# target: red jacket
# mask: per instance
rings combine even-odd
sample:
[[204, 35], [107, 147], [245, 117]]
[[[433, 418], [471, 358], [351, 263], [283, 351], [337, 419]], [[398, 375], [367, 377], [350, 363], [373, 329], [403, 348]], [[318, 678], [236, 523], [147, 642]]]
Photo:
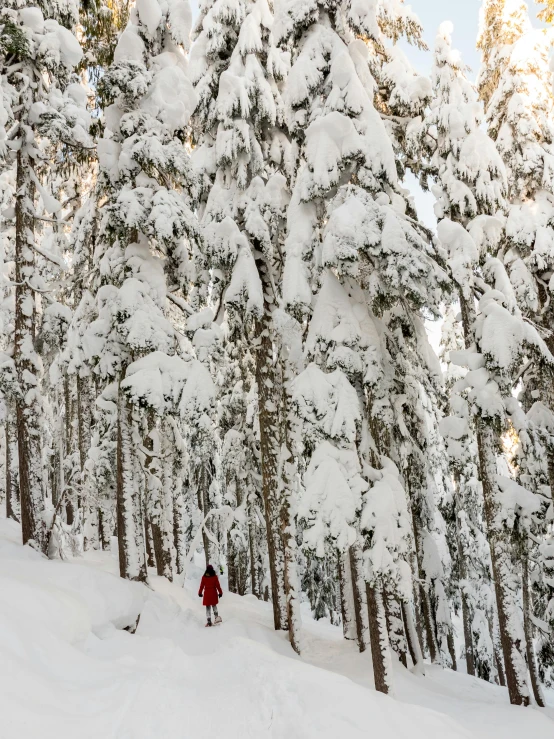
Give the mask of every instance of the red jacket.
[[201, 582], [199, 592], [199, 597], [204, 593], [203, 602], [203, 606], [213, 606], [218, 604], [218, 595], [222, 596], [222, 590], [217, 575], [215, 576], [203, 576]]

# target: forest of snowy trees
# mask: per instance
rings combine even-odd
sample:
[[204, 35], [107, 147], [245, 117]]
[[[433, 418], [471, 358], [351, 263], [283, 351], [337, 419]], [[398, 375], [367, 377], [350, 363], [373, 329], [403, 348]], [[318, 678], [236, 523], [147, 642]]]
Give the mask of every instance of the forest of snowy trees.
[[[508, 687], [511, 704], [544, 706], [542, 687], [554, 684], [554, 134], [554, 1], [529, 9], [518, 0], [483, 0], [477, 45], [482, 59], [475, 84], [444, 23], [435, 36], [431, 78], [416, 73], [403, 50], [409, 44], [425, 50], [420, 21], [404, 0], [200, 0], [196, 18], [186, 0], [2, 0], [0, 12], [0, 493], [6, 516], [20, 523], [23, 542], [53, 559], [93, 549], [118, 549], [120, 577], [147, 583], [149, 567], [170, 581], [182, 576], [195, 549], [227, 570], [230, 590], [272, 602], [275, 629], [287, 631], [293, 650], [303, 653], [300, 604], [309, 601], [315, 619], [327, 618], [363, 651], [370, 650], [377, 690], [393, 692], [393, 659], [423, 675], [428, 661]], [[432, 230], [418, 219], [408, 175], [433, 199], [438, 226]], [[429, 344], [428, 327], [441, 326], [440, 357]], [[529, 13], [542, 13], [540, 30]]]

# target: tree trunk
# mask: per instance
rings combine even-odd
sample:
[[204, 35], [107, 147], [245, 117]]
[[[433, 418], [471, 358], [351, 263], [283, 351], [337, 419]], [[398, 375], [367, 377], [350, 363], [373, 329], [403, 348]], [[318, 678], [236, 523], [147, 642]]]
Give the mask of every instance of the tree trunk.
[[408, 647], [413, 664], [421, 674], [425, 674], [424, 667], [423, 656], [421, 650], [421, 646], [410, 607], [408, 603], [402, 601], [401, 606], [403, 619], [405, 627], [406, 638]]
[[[77, 397], [77, 417], [78, 445], [80, 472], [80, 496], [83, 503], [83, 513], [86, 524], [84, 542], [85, 551], [96, 545], [95, 539], [99, 539], [98, 532], [91, 528], [98, 525], [97, 512], [91, 502], [86, 499], [86, 475], [85, 466], [91, 443], [92, 409], [92, 398], [90, 378], [77, 375], [76, 379]], [[96, 515], [96, 524], [93, 522]], [[92, 529], [93, 536], [89, 535]]]
[[344, 638], [348, 640], [357, 640], [357, 628], [355, 612], [354, 596], [349, 552], [338, 552], [338, 576], [340, 588], [341, 612]]
[[529, 705], [529, 696], [527, 686], [527, 672], [525, 664], [525, 645], [521, 644], [517, 622], [518, 604], [518, 594], [513, 588], [513, 570], [507, 537], [497, 516], [497, 506], [498, 494], [496, 478], [496, 453], [497, 443], [496, 432], [481, 418], [477, 418], [477, 438], [483, 491], [485, 515], [488, 531], [500, 633], [506, 678], [511, 703], [515, 705]]
[[179, 491], [175, 496], [173, 507], [173, 540], [176, 556], [175, 568], [178, 575], [183, 574], [186, 554], [185, 533], [183, 525], [185, 512], [183, 502], [182, 492], [180, 490], [181, 484], [180, 480], [178, 485]]
[[538, 677], [537, 662], [533, 642], [529, 581], [529, 561], [526, 541], [525, 550], [522, 554], [522, 579], [523, 601], [524, 630], [525, 634], [527, 655], [527, 663], [533, 692], [535, 700], [538, 706], [545, 707], [545, 703]]
[[382, 588], [378, 582], [374, 587], [366, 582], [366, 593], [369, 617], [371, 649], [375, 686], [377, 691], [387, 694], [392, 693], [392, 667], [385, 611]]
[[[520, 644], [517, 616], [518, 609], [517, 594], [513, 589], [512, 567], [507, 537], [497, 516], [498, 486], [496, 480], [496, 453], [500, 445], [498, 434], [484, 418], [476, 416], [476, 431], [480, 474], [483, 491], [485, 517], [491, 554], [492, 571], [494, 582], [500, 633], [506, 678], [511, 703], [517, 705], [529, 705], [529, 700], [525, 662], [525, 647]], [[465, 344], [468, 349], [475, 343], [474, 327], [475, 323], [474, 308], [460, 290], [459, 295]]]
[[[468, 598], [465, 589], [465, 584], [462, 584], [460, 590], [461, 594], [462, 612], [464, 636], [464, 647], [466, 663], [466, 670], [468, 675], [475, 676], [475, 665], [470, 613]], [[463, 557], [463, 553], [461, 553], [461, 543], [458, 539], [458, 549], [460, 553], [460, 579], [465, 581], [467, 576], [465, 565], [465, 560], [462, 565]]]
[[145, 513], [144, 517], [145, 537], [146, 556], [147, 566], [149, 568], [155, 568], [157, 565], [156, 557], [154, 551], [154, 544], [152, 528], [149, 519]]
[[[400, 602], [396, 596], [385, 589], [383, 596], [387, 621], [387, 628], [389, 636], [390, 647], [395, 651], [404, 667], [407, 667], [407, 646]], [[371, 628], [371, 620], [370, 622], [370, 630]]]
[[132, 426], [132, 414], [126, 398], [120, 386], [118, 392], [117, 448], [116, 493], [118, 539], [120, 574], [122, 578], [144, 582], [147, 582], [147, 572], [144, 541], [143, 510], [139, 488], [139, 473], [135, 459]]
[[[198, 506], [202, 515], [202, 519], [205, 519], [210, 510], [209, 497], [209, 476], [206, 467], [206, 462], [202, 460], [198, 478], [198, 489], [197, 493], [198, 501]], [[209, 527], [207, 523], [202, 530], [202, 535], [206, 566], [212, 562], [212, 544], [206, 530]]]
[[427, 646], [432, 664], [437, 662], [438, 652], [438, 648], [434, 626], [433, 612], [428, 587], [425, 578], [425, 573], [421, 561], [419, 522], [417, 514], [414, 512], [412, 519], [413, 523], [414, 541], [418, 571], [419, 588], [421, 608]]
[[288, 500], [281, 507], [281, 516], [282, 534], [284, 542], [285, 562], [284, 570], [287, 613], [287, 621], [291, 646], [297, 654], [301, 654], [301, 626], [300, 603], [300, 593], [301, 589], [298, 575], [296, 551], [297, 547], [294, 532], [294, 524], [291, 518]]
[[161, 526], [157, 523], [151, 522], [151, 529], [155, 555], [157, 574], [161, 577], [166, 577], [171, 583], [173, 580], [172, 566], [171, 559], [171, 554], [167, 551], [167, 547], [165, 545], [163, 532]]
[[6, 467], [6, 517], [13, 520], [20, 522], [20, 504], [18, 474], [17, 445], [17, 441], [14, 423], [7, 418], [5, 426], [5, 431], [6, 453], [5, 461]]
[[16, 169], [16, 193], [15, 212], [16, 222], [15, 245], [15, 311], [14, 360], [16, 373], [21, 392], [16, 398], [16, 416], [18, 447], [21, 519], [23, 544], [32, 543], [43, 552], [46, 544], [43, 515], [44, 501], [42, 474], [41, 423], [42, 407], [40, 392], [40, 363], [34, 347], [35, 343], [36, 308], [34, 291], [31, 286], [35, 271], [35, 262], [32, 244], [34, 240], [34, 217], [30, 211], [34, 206], [34, 187], [30, 175], [32, 163], [28, 154], [24, 131], [26, 127], [25, 115], [33, 103], [33, 94], [31, 85], [21, 94], [21, 146], [17, 152]]
[[[71, 408], [71, 402], [69, 380], [68, 374], [64, 374], [63, 381], [64, 396], [63, 437], [63, 458], [68, 459], [71, 454], [72, 437]], [[66, 523], [70, 526], [74, 525], [76, 511], [75, 510], [75, 503], [68, 495], [66, 495], [67, 500], [66, 507]], [[61, 494], [64, 494], [62, 489]]]
[[455, 474], [455, 485], [456, 503], [455, 510], [459, 571], [460, 591], [462, 610], [462, 616], [464, 635], [464, 649], [466, 664], [466, 673], [475, 677], [475, 664], [471, 624], [470, 607], [468, 597], [466, 590], [467, 586], [467, 572], [466, 557], [460, 532], [459, 512], [463, 504], [460, 498], [460, 478], [459, 474]]
[[261, 465], [262, 471], [262, 491], [264, 504], [274, 619], [275, 630], [286, 630], [288, 626], [287, 607], [285, 590], [284, 554], [281, 534], [280, 515], [281, 502], [278, 498], [280, 488], [278, 475], [279, 467], [279, 394], [277, 385], [271, 328], [272, 319], [268, 299], [271, 288], [268, 284], [265, 267], [260, 264], [259, 269], [264, 289], [264, 316], [257, 326], [256, 377], [258, 393]]
[[364, 652], [368, 647], [370, 643], [369, 622], [369, 615], [365, 579], [363, 571], [363, 554], [361, 544], [358, 539], [350, 548], [349, 553], [352, 585], [353, 589], [357, 639], [359, 651]]
[[260, 598], [260, 589], [257, 574], [257, 551], [256, 540], [255, 523], [250, 505], [250, 511], [248, 521], [249, 550], [250, 554], [250, 570], [251, 592], [258, 598]]
[[97, 510], [98, 520], [98, 530], [99, 540], [100, 546], [102, 550], [109, 550], [110, 546], [110, 538], [109, 534], [106, 530], [106, 528], [103, 509], [99, 507]]
[[454, 638], [452, 632], [449, 632], [447, 636], [447, 644], [452, 664], [452, 669], [457, 672], [457, 661], [455, 647]]
[[231, 532], [228, 532], [227, 537], [227, 561], [228, 587], [230, 592], [237, 593], [237, 555], [234, 544], [232, 539]]

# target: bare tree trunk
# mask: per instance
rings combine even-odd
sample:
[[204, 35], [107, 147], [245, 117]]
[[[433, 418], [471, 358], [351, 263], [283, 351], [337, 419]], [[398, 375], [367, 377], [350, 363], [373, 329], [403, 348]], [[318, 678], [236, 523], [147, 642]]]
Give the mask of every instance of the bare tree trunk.
[[248, 520], [249, 550], [250, 554], [250, 569], [251, 591], [257, 598], [260, 598], [260, 589], [257, 574], [257, 551], [256, 540], [255, 525], [250, 505], [250, 510]]
[[284, 550], [281, 532], [280, 510], [281, 502], [278, 498], [280, 488], [279, 479], [279, 410], [280, 400], [275, 369], [275, 362], [271, 332], [271, 307], [267, 300], [271, 288], [268, 282], [265, 265], [258, 265], [264, 288], [264, 316], [257, 326], [256, 379], [258, 391], [261, 463], [262, 471], [262, 489], [266, 527], [275, 630], [286, 630], [288, 626], [287, 607], [285, 591]]
[[280, 514], [281, 522], [281, 535], [284, 551], [284, 561], [285, 589], [287, 612], [287, 619], [290, 643], [296, 653], [301, 654], [301, 629], [300, 596], [301, 587], [298, 574], [297, 547], [295, 532], [295, 523], [291, 514], [291, 506], [297, 475], [296, 462], [291, 451], [289, 430], [291, 401], [289, 394], [291, 379], [291, 372], [288, 355], [288, 346], [281, 345], [279, 349], [281, 372], [281, 426], [280, 439], [281, 443], [280, 460], [278, 471], [281, 496]]
[[522, 554], [522, 578], [524, 630], [526, 642], [527, 658], [527, 663], [532, 687], [535, 700], [538, 706], [545, 707], [545, 703], [538, 677], [537, 663], [534, 649], [531, 619], [531, 611], [529, 581], [529, 561], [526, 541], [525, 546], [525, 550]]
[[344, 638], [348, 640], [357, 640], [357, 627], [355, 613], [354, 595], [349, 551], [338, 552], [338, 576], [340, 588], [341, 612]]
[[[64, 397], [63, 436], [63, 455], [64, 459], [68, 459], [71, 455], [72, 427], [71, 401], [70, 394], [69, 377], [64, 373], [63, 382]], [[66, 523], [70, 526], [74, 525], [75, 517], [75, 505], [74, 501], [70, 499], [69, 494], [66, 494], [67, 499], [66, 508]], [[60, 492], [63, 494], [63, 490]]]
[[144, 582], [148, 581], [145, 555], [143, 513], [139, 485], [137, 464], [135, 459], [132, 429], [132, 415], [126, 398], [120, 387], [118, 393], [117, 454], [116, 489], [118, 540], [120, 572], [122, 578]]
[[438, 652], [438, 648], [434, 626], [433, 612], [427, 584], [425, 580], [425, 575], [421, 561], [419, 523], [417, 514], [412, 515], [415, 548], [418, 572], [420, 600], [427, 647], [429, 651], [430, 658], [433, 663], [437, 662]]
[[392, 669], [389, 640], [387, 630], [386, 616], [381, 585], [377, 583], [374, 587], [366, 582], [366, 591], [369, 616], [371, 648], [375, 686], [377, 691], [388, 694], [392, 691]]
[[148, 568], [155, 568], [157, 565], [157, 563], [154, 551], [154, 544], [152, 528], [148, 517], [145, 512], [144, 518], [145, 536], [146, 558]]
[[358, 539], [350, 548], [349, 553], [354, 601], [354, 608], [356, 623], [356, 628], [358, 647], [360, 652], [366, 651], [370, 643], [369, 616], [365, 579], [363, 571], [363, 554], [361, 544]]
[[8, 418], [5, 425], [6, 459], [6, 517], [19, 522], [20, 520], [20, 502], [18, 476], [17, 441], [14, 423]]
[[455, 474], [456, 500], [455, 513], [456, 521], [457, 543], [459, 567], [460, 592], [462, 608], [462, 615], [464, 635], [464, 650], [466, 662], [466, 670], [468, 675], [475, 676], [475, 665], [469, 601], [466, 590], [467, 584], [467, 571], [466, 558], [459, 526], [459, 511], [462, 503], [459, 499], [460, 493], [460, 478], [459, 474]]
[[[84, 550], [97, 545], [95, 539], [99, 539], [97, 531], [93, 531], [93, 537], [90, 536], [91, 526], [98, 527], [98, 514], [91, 502], [86, 499], [86, 493], [85, 466], [91, 443], [92, 411], [92, 396], [90, 378], [77, 375], [76, 379], [77, 397], [77, 412], [78, 446], [80, 470], [80, 483], [81, 499], [83, 503], [83, 515], [87, 524], [84, 540]], [[93, 521], [96, 515], [96, 522]]]
[[410, 607], [408, 603], [402, 601], [401, 606], [408, 648], [409, 650], [413, 665], [423, 674], [425, 674], [424, 668], [423, 657], [421, 650], [421, 646]]
[[[387, 626], [389, 637], [390, 646], [395, 651], [404, 667], [407, 667], [407, 646], [400, 602], [396, 596], [385, 589], [383, 594], [383, 598], [387, 620]], [[370, 630], [371, 628], [371, 620], [370, 622]]]
[[165, 577], [171, 582], [173, 581], [171, 554], [167, 551], [161, 526], [157, 523], [151, 522], [151, 527], [155, 556], [157, 574], [161, 577]]
[[[185, 514], [182, 494], [180, 488], [174, 498], [173, 511], [173, 539], [176, 556], [175, 570], [178, 575], [182, 574], [184, 570], [184, 565], [186, 553], [185, 537], [185, 533], [183, 525], [184, 515]], [[179, 482], [179, 489], [182, 483]]]
[[452, 664], [452, 669], [457, 672], [457, 661], [455, 647], [454, 638], [452, 632], [447, 633], [447, 643], [450, 656]]
[[227, 535], [227, 561], [228, 583], [229, 592], [237, 593], [237, 562], [236, 564], [237, 555], [230, 531]]
[[506, 533], [501, 528], [502, 524], [497, 520], [496, 445], [497, 441], [495, 431], [481, 418], [477, 419], [477, 435], [485, 513], [487, 525], [498, 614], [499, 626], [507, 684], [511, 703], [515, 705], [529, 705], [529, 700], [525, 662], [525, 645], [521, 644], [517, 621], [518, 603], [517, 594], [513, 589], [513, 580], [512, 565]]
[[[198, 506], [202, 514], [203, 520], [210, 511], [209, 494], [209, 476], [206, 467], [206, 462], [202, 460], [198, 478], [198, 489], [197, 493], [198, 501]], [[211, 563], [212, 557], [212, 544], [206, 530], [209, 524], [206, 524], [202, 531], [203, 544], [206, 566]]]
[[[16, 191], [15, 214], [16, 223], [15, 244], [15, 308], [14, 361], [17, 378], [21, 391], [16, 398], [16, 420], [17, 428], [22, 539], [24, 544], [32, 542], [43, 552], [47, 543], [43, 518], [44, 500], [42, 473], [41, 425], [42, 407], [40, 396], [40, 364], [34, 348], [35, 342], [36, 308], [34, 291], [31, 285], [35, 272], [34, 252], [32, 247], [34, 240], [34, 218], [32, 212], [35, 192], [30, 173], [32, 165], [26, 146], [22, 144], [17, 152], [16, 169]], [[22, 93], [20, 102], [22, 134], [26, 123], [23, 117], [33, 103], [32, 85]]]

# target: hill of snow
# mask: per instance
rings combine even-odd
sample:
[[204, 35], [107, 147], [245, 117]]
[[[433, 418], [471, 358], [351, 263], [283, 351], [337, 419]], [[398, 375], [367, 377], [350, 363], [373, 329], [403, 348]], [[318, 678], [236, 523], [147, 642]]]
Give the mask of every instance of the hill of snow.
[[[196, 594], [201, 569], [192, 566], [184, 588], [151, 574], [152, 589], [117, 578], [117, 560], [109, 553], [93, 552], [70, 562], [48, 561], [19, 543], [19, 527], [10, 521], [0, 520], [0, 736], [4, 739], [73, 739], [76, 735], [82, 739], [183, 739], [265, 737], [288, 739], [379, 737], [383, 739], [521, 739], [525, 736], [552, 736], [554, 710], [510, 707], [506, 690], [462, 674], [427, 665], [427, 677], [414, 676], [399, 665], [395, 671], [396, 695], [394, 699], [373, 691], [371, 658], [343, 640], [341, 629], [324, 622], [316, 622], [304, 611], [305, 651], [301, 659], [294, 654], [283, 633], [273, 632], [271, 606], [250, 596], [241, 597], [225, 592], [220, 608], [224, 621], [222, 627], [204, 629], [204, 610]], [[140, 612], [140, 622], [135, 635], [121, 629], [134, 623]]]

